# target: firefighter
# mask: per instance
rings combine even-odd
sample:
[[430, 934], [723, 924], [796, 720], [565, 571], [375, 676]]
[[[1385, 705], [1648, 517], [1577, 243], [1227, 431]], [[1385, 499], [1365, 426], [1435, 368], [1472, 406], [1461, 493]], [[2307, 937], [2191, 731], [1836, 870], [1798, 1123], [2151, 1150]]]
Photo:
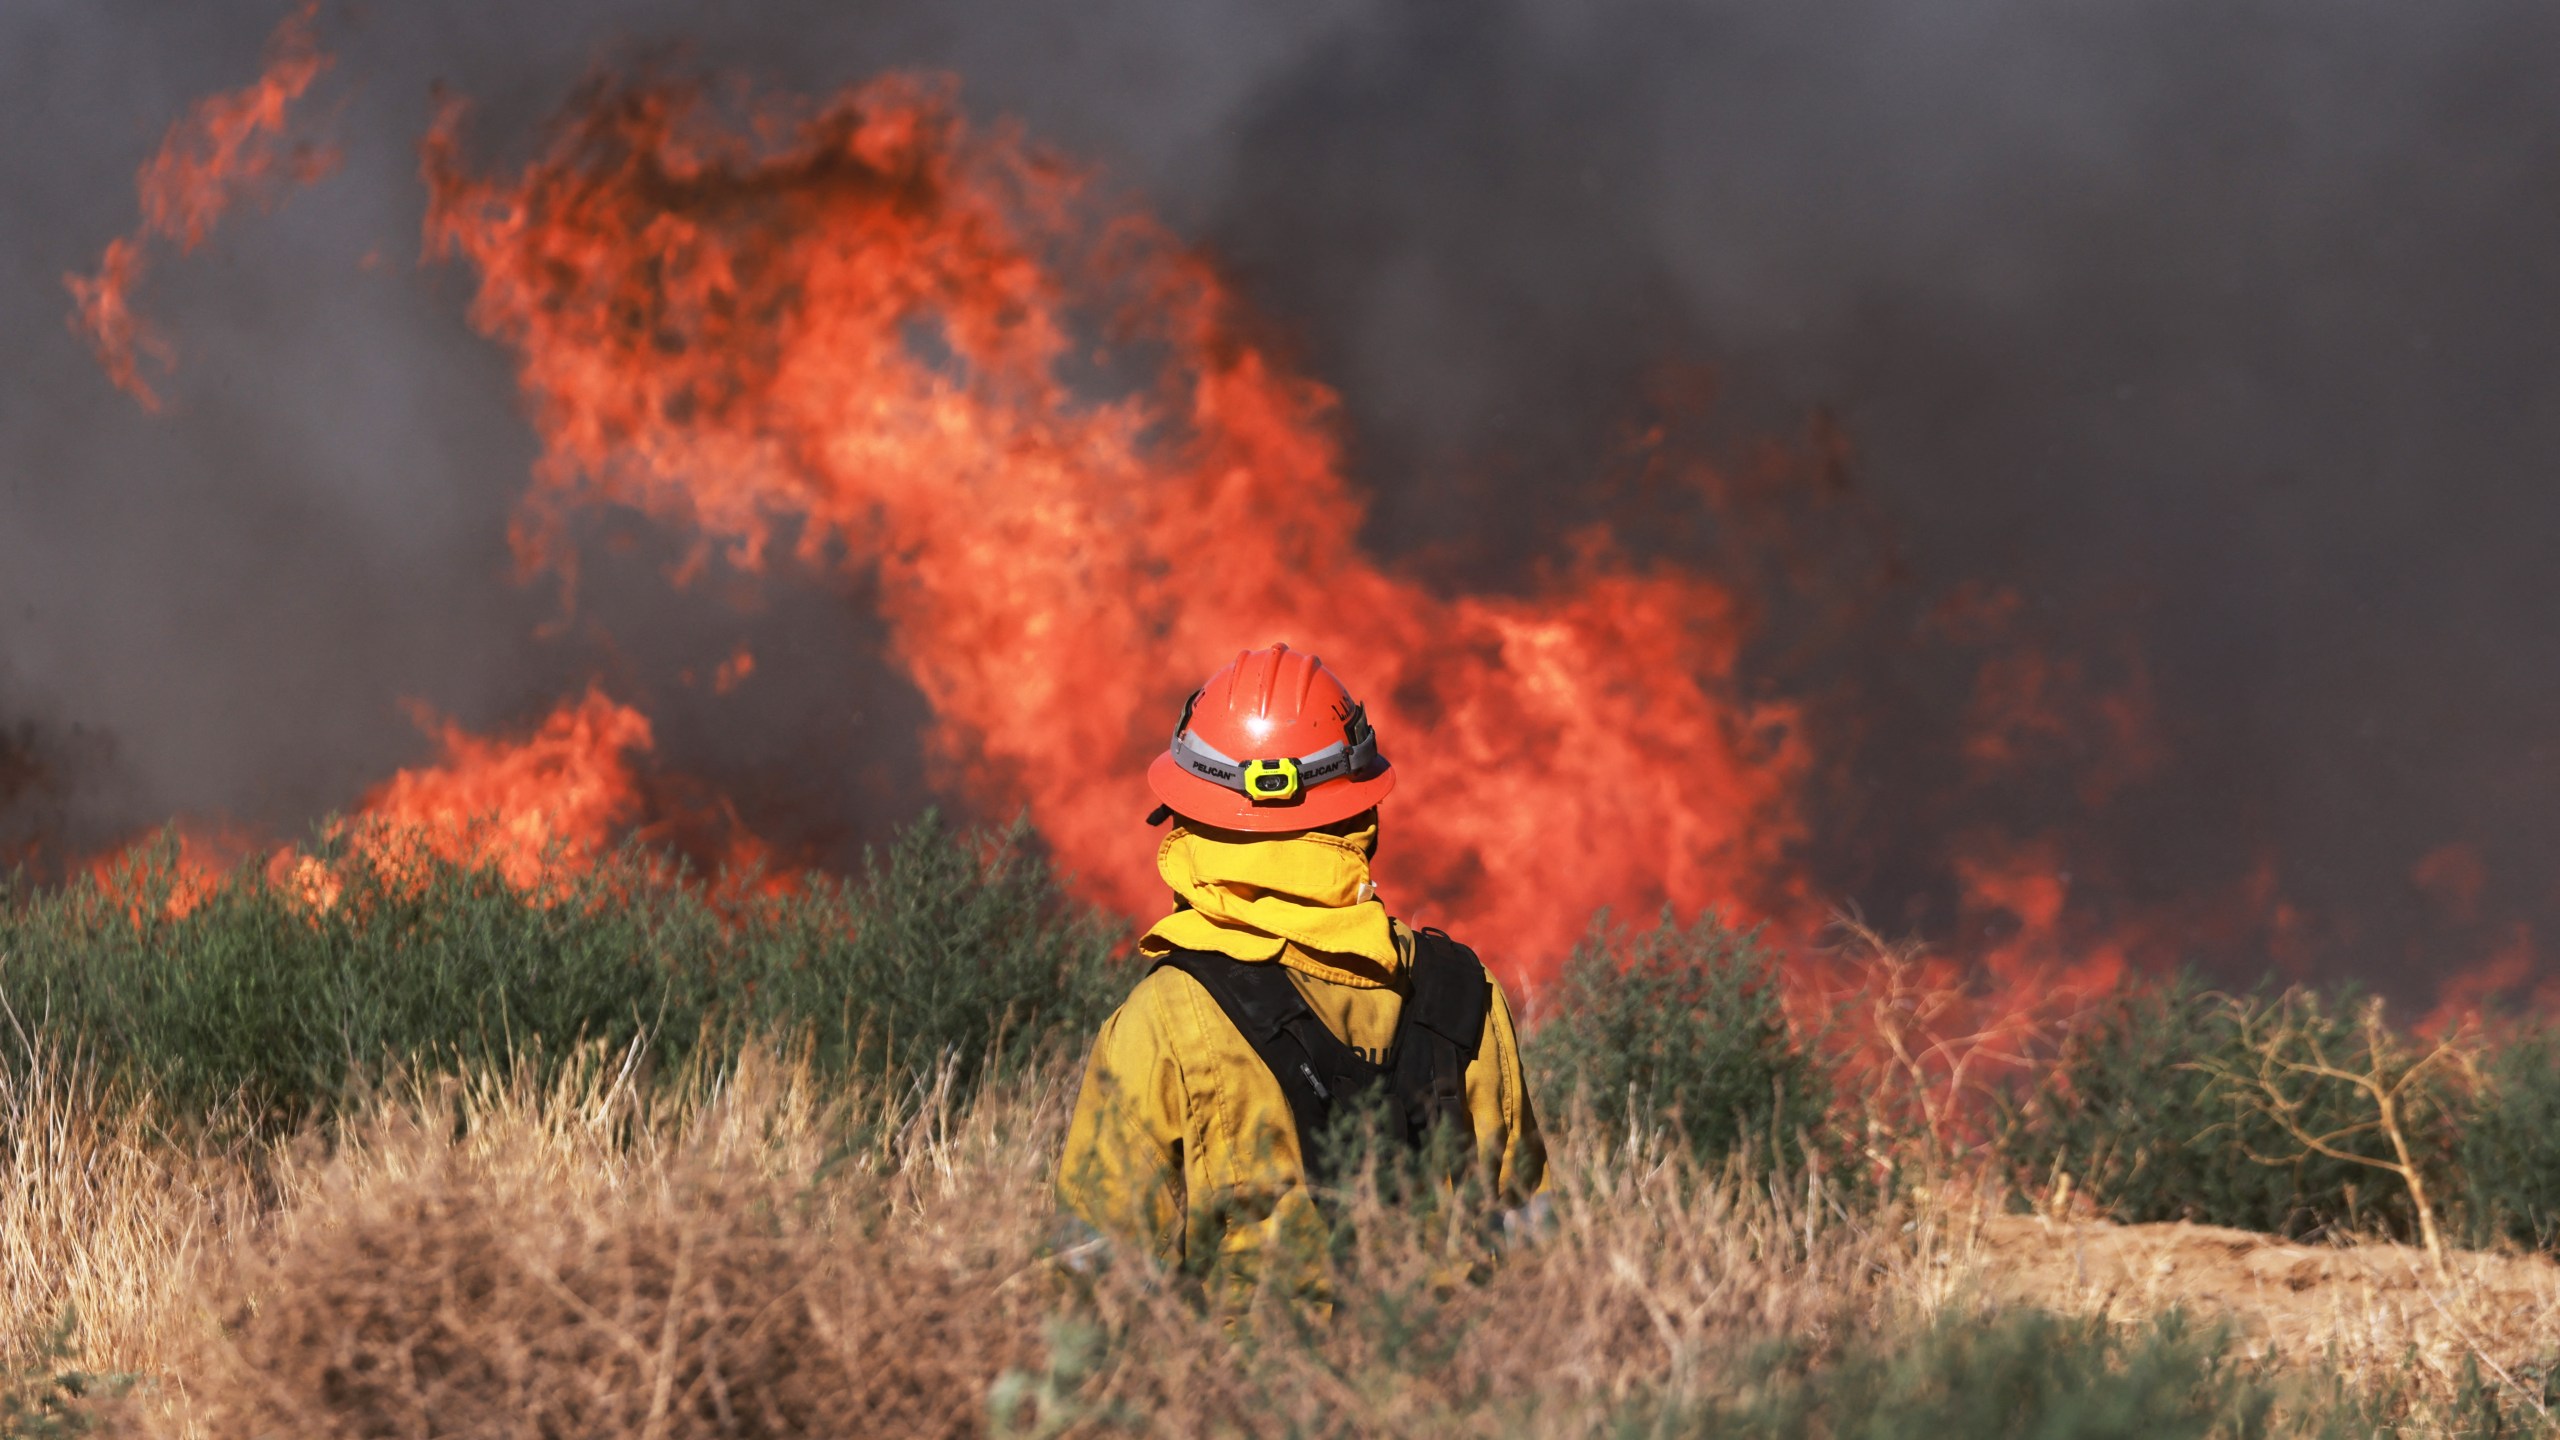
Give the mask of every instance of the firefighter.
[[1355, 1104], [1396, 1143], [1424, 1147], [1507, 1205], [1543, 1188], [1545, 1161], [1505, 996], [1469, 948], [1391, 918], [1371, 879], [1381, 804], [1397, 780], [1359, 703], [1317, 657], [1282, 645], [1241, 654], [1192, 695], [1148, 780], [1160, 805], [1149, 822], [1173, 821], [1156, 857], [1174, 907], [1138, 943], [1151, 969], [1098, 1032], [1060, 1163], [1060, 1200], [1086, 1224], [1169, 1262], [1251, 1278], [1276, 1248], [1311, 1257], [1324, 1229], [1312, 1190], [1330, 1179], [1329, 1124]]

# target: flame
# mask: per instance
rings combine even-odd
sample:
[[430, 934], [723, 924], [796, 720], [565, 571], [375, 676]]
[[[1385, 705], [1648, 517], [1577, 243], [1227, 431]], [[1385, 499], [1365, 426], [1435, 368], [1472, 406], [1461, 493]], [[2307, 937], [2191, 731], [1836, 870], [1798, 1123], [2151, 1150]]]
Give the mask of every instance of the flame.
[[1992, 933], [1974, 958], [1984, 971], [2018, 993], [2011, 1007], [2024, 1012], [2110, 992], [2126, 977], [2132, 941], [2126, 936], [2077, 934], [2066, 928], [2066, 909], [2071, 878], [2057, 844], [2050, 840], [2020, 844], [1977, 838], [1957, 851], [1954, 863], [1967, 919]]
[[[2442, 1035], [2466, 1023], [2479, 1023], [2493, 1001], [2517, 993], [2538, 969], [2538, 957], [2531, 926], [2516, 922], [2487, 958], [2445, 979], [2438, 988], [2436, 1007], [2414, 1027], [2422, 1035]], [[2533, 996], [2535, 1008], [2548, 1012], [2554, 997], [2546, 992]]]
[[1966, 931], [1977, 939], [1961, 957], [1937, 953], [1918, 943], [1891, 941], [1851, 915], [1834, 921], [1843, 943], [1801, 954], [1790, 971], [1789, 1011], [1799, 1031], [1816, 1037], [1838, 1070], [1844, 1106], [1864, 1123], [1879, 1163], [1886, 1163], [1887, 1137], [1918, 1131], [1961, 1144], [1981, 1143], [1992, 1095], [2051, 1052], [2052, 1041], [2094, 1004], [2132, 980], [2131, 960], [2153, 937], [2138, 931], [2095, 932], [2069, 909], [2071, 877], [2056, 841], [2015, 842], [1979, 834], [1959, 840], [1954, 857]]
[[2486, 863], [2479, 846], [2468, 842], [2451, 842], [2429, 852], [2412, 867], [2410, 881], [2451, 922], [2466, 925], [2477, 921], [2488, 877]]
[[158, 410], [158, 394], [142, 376], [142, 362], [147, 359], [164, 372], [174, 367], [175, 353], [170, 343], [133, 308], [132, 296], [148, 268], [143, 241], [138, 235], [112, 239], [103, 254], [96, 276], [65, 275], [65, 283], [74, 298], [73, 329], [87, 335], [112, 383], [132, 396], [148, 411]]
[[318, 45], [313, 25], [317, 0], [284, 19], [267, 44], [263, 72], [251, 85], [205, 98], [172, 126], [136, 178], [142, 218], [134, 233], [109, 242], [96, 274], [64, 276], [74, 301], [71, 327], [88, 337], [110, 379], [149, 410], [158, 410], [159, 396], [142, 374], [142, 361], [150, 360], [164, 373], [174, 366], [175, 350], [136, 310], [131, 297], [148, 270], [148, 245], [155, 237], [189, 254], [207, 238], [224, 213], [245, 196], [270, 203], [282, 183], [309, 184], [336, 168], [336, 148], [289, 139], [291, 109], [331, 62]]
[[799, 883], [782, 854], [743, 824], [731, 803], [678, 776], [644, 775], [638, 760], [654, 751], [654, 730], [644, 714], [591, 686], [582, 698], [561, 704], [521, 738], [481, 738], [413, 703], [412, 713], [435, 742], [439, 757], [429, 765], [402, 770], [364, 797], [351, 838], [396, 865], [400, 847], [420, 846], [439, 858], [471, 866], [493, 866], [512, 888], [540, 898], [553, 894], [629, 836], [678, 850], [702, 866], [714, 899], [730, 900], [789, 891]]
[[[364, 797], [356, 814], [333, 831], [374, 865], [396, 874], [415, 852], [466, 865], [493, 867], [511, 887], [539, 898], [583, 872], [624, 836], [639, 829], [647, 808], [633, 757], [648, 753], [654, 740], [646, 717], [591, 688], [582, 698], [560, 705], [522, 738], [480, 738], [414, 704], [411, 711], [437, 748], [432, 763], [400, 770]], [[172, 889], [160, 912], [173, 920], [193, 912], [232, 872], [261, 855], [267, 880], [316, 912], [337, 904], [345, 882], [330, 862], [292, 845], [267, 842], [235, 824], [173, 824]], [[86, 867], [108, 895], [139, 917], [143, 901], [142, 858], [155, 840], [146, 838], [91, 860]], [[732, 819], [721, 854], [732, 865], [770, 866], [770, 852]]]
[[169, 844], [164, 857], [170, 885], [158, 912], [170, 919], [182, 918], [200, 907], [231, 873], [265, 848], [251, 832], [226, 823], [171, 825], [159, 832], [92, 858], [84, 866], [105, 898], [140, 923], [150, 887], [147, 868], [155, 846]]
[[787, 527], [803, 561], [874, 569], [895, 656], [934, 710], [929, 752], [941, 775], [994, 807], [1023, 806], [1091, 895], [1133, 915], [1158, 909], [1140, 776], [1190, 686], [1240, 649], [1284, 639], [1329, 658], [1367, 700], [1401, 776], [1381, 864], [1406, 913], [1466, 928], [1515, 976], [1559, 957], [1595, 907], [1724, 906], [1745, 920], [1799, 904], [1789, 862], [1806, 757], [1787, 704], [1743, 696], [1737, 676], [1745, 607], [1711, 576], [1628, 560], [1604, 529], [1585, 530], [1518, 596], [1444, 595], [1384, 567], [1359, 541], [1363, 504], [1342, 473], [1331, 394], [1274, 359], [1212, 271], [1144, 214], [1096, 200], [1090, 181], [1008, 132], [975, 133], [958, 118], [947, 83], [890, 77], [810, 110], [778, 105], [731, 131], [681, 86], [653, 82], [591, 92], [544, 155], [510, 177], [475, 175], [460, 158], [460, 106], [447, 109], [424, 147], [429, 247], [478, 271], [473, 323], [513, 348], [546, 453], [516, 539], [523, 559], [574, 575], [567, 517], [585, 503], [626, 504], [695, 530], [753, 571]]
[[[1743, 685], [1753, 608], [1727, 577], [1632, 557], [1606, 524], [1583, 527], [1509, 593], [1444, 593], [1399, 572], [1363, 547], [1364, 500], [1343, 469], [1334, 395], [1278, 358], [1212, 267], [1148, 216], [1013, 131], [964, 124], [950, 82], [892, 76], [815, 105], [776, 100], [726, 123], [691, 88], [658, 80], [590, 87], [540, 156], [513, 173], [477, 173], [462, 157], [463, 106], [447, 105], [423, 145], [428, 249], [474, 271], [473, 325], [511, 349], [544, 452], [513, 537], [521, 564], [576, 580], [575, 532], [593, 506], [630, 506], [696, 538], [680, 584], [720, 556], [753, 575], [786, 543], [800, 564], [868, 570], [899, 662], [934, 713], [927, 754], [940, 779], [999, 812], [1024, 807], [1090, 897], [1137, 916], [1163, 903], [1149, 860], [1142, 773], [1190, 685], [1241, 648], [1283, 639], [1329, 657], [1366, 700], [1401, 774], [1380, 868], [1401, 914], [1462, 930], [1512, 979], [1540, 980], [1599, 907], [1713, 909], [1809, 942], [1815, 912], [1796, 861], [1810, 761], [1798, 708]], [[2261, 927], [2280, 966], [2308, 970], [2314, 929], [2262, 860], [2236, 899], [2103, 929], [2075, 909], [2064, 843], [1969, 832], [1950, 849], [1969, 950], [1951, 959], [1844, 921], [1850, 945], [1795, 953], [1789, 1007], [1838, 1057], [1871, 1127], [1962, 1133], [1993, 1077], [2023, 1065], [2074, 1009], [2129, 982], [2133, 957], [2196, 935]], [[646, 784], [649, 720], [591, 687], [518, 737], [481, 738], [415, 707], [438, 754], [371, 790], [338, 838], [375, 863], [416, 845], [543, 897], [635, 831], [730, 863], [722, 898], [789, 888], [728, 803]], [[155, 245], [191, 253], [234, 205], [328, 173], [335, 151], [292, 140], [295, 110], [326, 66], [307, 6], [278, 27], [258, 82], [197, 104], [139, 173], [141, 224], [68, 283], [81, 329], [115, 383], [156, 409], [144, 362], [169, 369], [175, 353], [132, 304]], [[2166, 764], [2148, 669], [2130, 652], [2111, 673], [2018, 642], [2022, 597], [2007, 588], [1960, 587], [1922, 621], [1921, 633], [1978, 653], [1954, 767], [1983, 789], [2061, 761], [2086, 809], [2099, 810]], [[267, 875], [315, 913], [339, 904], [345, 877], [325, 859], [216, 828], [179, 832], [168, 911], [183, 916], [264, 849]], [[2532, 934], [2519, 925], [2483, 963], [2447, 982], [2424, 1029], [2451, 1026], [2536, 975]], [[2445, 845], [2411, 879], [2455, 923], [2476, 924], [2486, 871], [2476, 846]], [[1693, 477], [1720, 508], [1775, 472]], [[741, 645], [709, 677], [726, 696], [758, 669]], [[1750, 527], [1735, 534], [1805, 571], [1784, 534]]]
[[[2149, 671], [2137, 655], [2125, 660], [2123, 681], [2110, 689], [2095, 682], [2078, 657], [2057, 658], [2024, 646], [1994, 652], [1980, 662], [1967, 715], [1963, 750], [1977, 782], [1989, 782], [2024, 765], [2036, 752], [2074, 755], [2081, 761], [2077, 792], [2085, 807], [2096, 810], [2167, 763], [2167, 748], [2159, 737]], [[1995, 622], [1978, 614], [1964, 622], [1975, 626]]]
[[[1137, 916], [1163, 904], [1150, 863], [1142, 774], [1190, 686], [1241, 648], [1283, 639], [1328, 657], [1367, 701], [1402, 780], [1386, 818], [1381, 876], [1400, 914], [1461, 930], [1512, 980], [1541, 980], [1599, 908], [1717, 910], [1797, 943], [1789, 1007], [1844, 1058], [1874, 1124], [1962, 1128], [1989, 1077], [2018, 1067], [2080, 1006], [2129, 982], [2136, 956], [2258, 927], [2281, 965], [2306, 967], [2314, 929], [2263, 862], [2232, 898], [2103, 924], [2075, 905], [2065, 841], [1966, 831], [1949, 846], [1967, 949], [1947, 958], [1849, 924], [1852, 946], [1822, 954], [1797, 854], [1812, 763], [1797, 706], [1745, 687], [1749, 573], [1635, 559], [1605, 523], [1561, 537], [1553, 558], [1504, 593], [1448, 593], [1405, 575], [1363, 546], [1364, 499], [1344, 470], [1334, 395], [1277, 357], [1212, 266], [1143, 212], [1012, 130], [965, 124], [948, 81], [892, 76], [814, 105], [786, 100], [716, 112], [690, 87], [656, 79], [590, 87], [520, 170], [482, 173], [463, 158], [461, 103], [447, 104], [423, 145], [428, 250], [473, 272], [472, 324], [510, 350], [544, 451], [513, 536], [521, 565], [576, 581], [577, 537], [596, 507], [630, 507], [695, 539], [680, 584], [721, 556], [748, 576], [788, 559], [868, 572], [899, 664], [931, 708], [934, 777], [998, 813], [1025, 808], [1088, 897]], [[777, 889], [771, 855], [718, 796], [674, 802], [639, 769], [654, 742], [647, 718], [592, 688], [520, 736], [484, 739], [418, 710], [438, 755], [369, 792], [342, 838], [371, 858], [401, 837], [542, 896], [635, 831], [750, 869], [732, 893]], [[2017, 592], [1967, 586], [1922, 619], [1919, 633], [1976, 655], [1952, 770], [1983, 790], [2060, 763], [2094, 813], [2166, 764], [2148, 668], [2130, 651], [2108, 668], [2023, 643]], [[239, 198], [322, 173], [335, 157], [287, 146], [291, 112], [325, 66], [304, 9], [278, 30], [259, 84], [199, 104], [142, 172], [143, 223], [70, 284], [85, 328], [117, 382], [154, 405], [138, 366], [170, 352], [130, 305], [152, 241], [192, 250]], [[2533, 976], [2531, 935], [2523, 932], [2443, 992], [2436, 1025]], [[2473, 923], [2484, 882], [2476, 848], [2445, 846], [2412, 879], [2454, 920]], [[314, 856], [276, 849], [267, 872], [316, 911], [338, 904], [342, 878]], [[217, 874], [256, 849], [181, 839], [178, 907], [198, 903]], [[727, 696], [759, 668], [742, 645], [709, 673], [710, 692]], [[1771, 479], [1750, 471], [1699, 478], [1715, 507]], [[1785, 535], [1734, 528], [1794, 566]]]
[[412, 837], [442, 859], [494, 867], [517, 890], [539, 894], [584, 869], [640, 821], [642, 798], [630, 757], [650, 751], [654, 740], [647, 718], [591, 687], [584, 697], [556, 708], [527, 737], [515, 740], [478, 738], [414, 705], [412, 711], [437, 744], [438, 758], [430, 765], [403, 770], [366, 795], [360, 806], [360, 844], [378, 836]]

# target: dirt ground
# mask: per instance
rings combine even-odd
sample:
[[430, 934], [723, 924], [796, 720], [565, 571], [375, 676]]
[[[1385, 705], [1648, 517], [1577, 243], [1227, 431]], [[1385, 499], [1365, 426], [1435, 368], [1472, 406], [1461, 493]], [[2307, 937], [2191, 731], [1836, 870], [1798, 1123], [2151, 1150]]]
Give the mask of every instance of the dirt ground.
[[2313, 1245], [2242, 1231], [2186, 1223], [2139, 1225], [1994, 1214], [1951, 1249], [1950, 1265], [1969, 1271], [1985, 1298], [2075, 1313], [2098, 1312], [2129, 1320], [2179, 1307], [2198, 1319], [2230, 1322], [2246, 1337], [2253, 1352], [2279, 1351], [2292, 1360], [2423, 1365], [2451, 1375], [2468, 1353], [2510, 1377], [2541, 1376], [2560, 1360], [2560, 1265], [2540, 1255], [2456, 1252], [2439, 1268], [2421, 1248], [2389, 1244]]

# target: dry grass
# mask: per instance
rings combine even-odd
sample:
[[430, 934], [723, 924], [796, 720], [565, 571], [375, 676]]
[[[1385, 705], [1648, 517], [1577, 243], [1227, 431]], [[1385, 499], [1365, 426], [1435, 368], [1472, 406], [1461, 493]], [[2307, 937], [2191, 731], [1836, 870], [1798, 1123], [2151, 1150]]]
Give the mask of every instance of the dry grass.
[[[115, 1429], [149, 1435], [665, 1436], [1150, 1431], [1162, 1433], [1592, 1434], [1642, 1406], [1678, 1405], [1729, 1384], [1734, 1358], [1783, 1338], [1820, 1352], [2003, 1296], [2121, 1315], [2188, 1294], [2109, 1283], [2071, 1233], [2031, 1232], [1953, 1189], [1911, 1205], [1847, 1206], [1800, 1177], [1781, 1186], [1713, 1173], [1643, 1139], [1571, 1147], [1544, 1236], [1519, 1244], [1455, 1214], [1396, 1218], [1372, 1194], [1352, 1200], [1330, 1318], [1272, 1295], [1241, 1315], [1204, 1308], [1187, 1282], [1072, 1248], [1057, 1256], [1048, 1174], [1068, 1099], [1065, 1067], [966, 1104], [940, 1093], [827, 1094], [805, 1066], [768, 1050], [684, 1085], [635, 1086], [631, 1057], [594, 1054], [550, 1085], [499, 1075], [396, 1086], [330, 1145], [313, 1138], [257, 1151], [192, 1149], [151, 1133], [148, 1106], [101, 1090], [77, 1064], [46, 1064], [5, 1095], [12, 1147], [5, 1213], [8, 1333], [24, 1339], [76, 1306], [89, 1367], [161, 1377], [107, 1417]], [[2547, 1267], [2538, 1281], [2457, 1269], [2383, 1307], [2343, 1284], [2329, 1294], [2333, 1322], [2281, 1330], [2284, 1353], [2309, 1363], [2399, 1364], [2419, 1297], [2461, 1319], [2424, 1333], [2443, 1357], [2467, 1347], [2508, 1365], [2553, 1333]]]
[[174, 1279], [192, 1271], [207, 1240], [227, 1241], [237, 1225], [262, 1211], [254, 1165], [240, 1154], [174, 1143], [157, 1131], [151, 1099], [110, 1087], [82, 1060], [21, 1036], [26, 1064], [0, 1068], [0, 1132], [7, 1144], [7, 1169], [0, 1199], [0, 1341], [15, 1351], [72, 1315], [89, 1352], [123, 1367], [157, 1373], [171, 1363], [171, 1307], [180, 1295]]
[[165, 1297], [156, 1319], [173, 1384], [127, 1419], [145, 1434], [652, 1436], [977, 1433], [991, 1378], [1034, 1357], [1045, 1297], [1027, 1280], [1047, 1188], [1039, 1153], [1010, 1143], [1012, 1124], [1053, 1126], [1062, 1101], [1039, 1085], [1004, 1104], [956, 1109], [940, 1096], [826, 1098], [805, 1067], [764, 1052], [721, 1075], [652, 1099], [601, 1054], [546, 1088], [517, 1077], [421, 1085], [390, 1099], [329, 1150], [308, 1142], [268, 1158], [279, 1204], [208, 1251]]

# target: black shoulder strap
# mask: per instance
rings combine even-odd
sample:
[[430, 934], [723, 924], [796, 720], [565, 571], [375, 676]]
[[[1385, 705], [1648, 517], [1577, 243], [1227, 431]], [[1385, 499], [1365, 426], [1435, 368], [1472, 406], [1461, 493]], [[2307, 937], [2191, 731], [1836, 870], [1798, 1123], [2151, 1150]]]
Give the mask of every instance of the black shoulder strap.
[[1198, 982], [1217, 1003], [1277, 1081], [1292, 1111], [1303, 1161], [1311, 1176], [1322, 1177], [1327, 1170], [1317, 1144], [1346, 1090], [1364, 1090], [1376, 1084], [1384, 1072], [1327, 1030], [1278, 962], [1245, 962], [1209, 952], [1176, 950], [1158, 960], [1157, 968], [1178, 968]]
[[1399, 1019], [1392, 1055], [1386, 1067], [1371, 1063], [1325, 1028], [1280, 964], [1244, 962], [1209, 952], [1175, 950], [1158, 959], [1157, 968], [1177, 968], [1195, 980], [1221, 1008], [1279, 1085], [1292, 1111], [1303, 1161], [1310, 1176], [1322, 1182], [1331, 1171], [1320, 1142], [1337, 1105], [1384, 1082], [1389, 1124], [1402, 1142], [1418, 1147], [1443, 1123], [1456, 1134], [1463, 1154], [1472, 1151], [1473, 1134], [1465, 1099], [1465, 1071], [1478, 1053], [1490, 1002], [1490, 980], [1475, 953], [1436, 930], [1415, 931], [1411, 990]]
[[1412, 991], [1399, 1026], [1392, 1084], [1410, 1128], [1409, 1141], [1420, 1145], [1436, 1126], [1448, 1125], [1466, 1153], [1472, 1151], [1473, 1127], [1465, 1102], [1466, 1071], [1479, 1052], [1490, 1005], [1490, 979], [1476, 953], [1436, 929], [1414, 931]]
[[1415, 930], [1413, 995], [1403, 1024], [1422, 1026], [1459, 1047], [1470, 1060], [1477, 1054], [1490, 1008], [1490, 979], [1477, 954], [1436, 928]]

